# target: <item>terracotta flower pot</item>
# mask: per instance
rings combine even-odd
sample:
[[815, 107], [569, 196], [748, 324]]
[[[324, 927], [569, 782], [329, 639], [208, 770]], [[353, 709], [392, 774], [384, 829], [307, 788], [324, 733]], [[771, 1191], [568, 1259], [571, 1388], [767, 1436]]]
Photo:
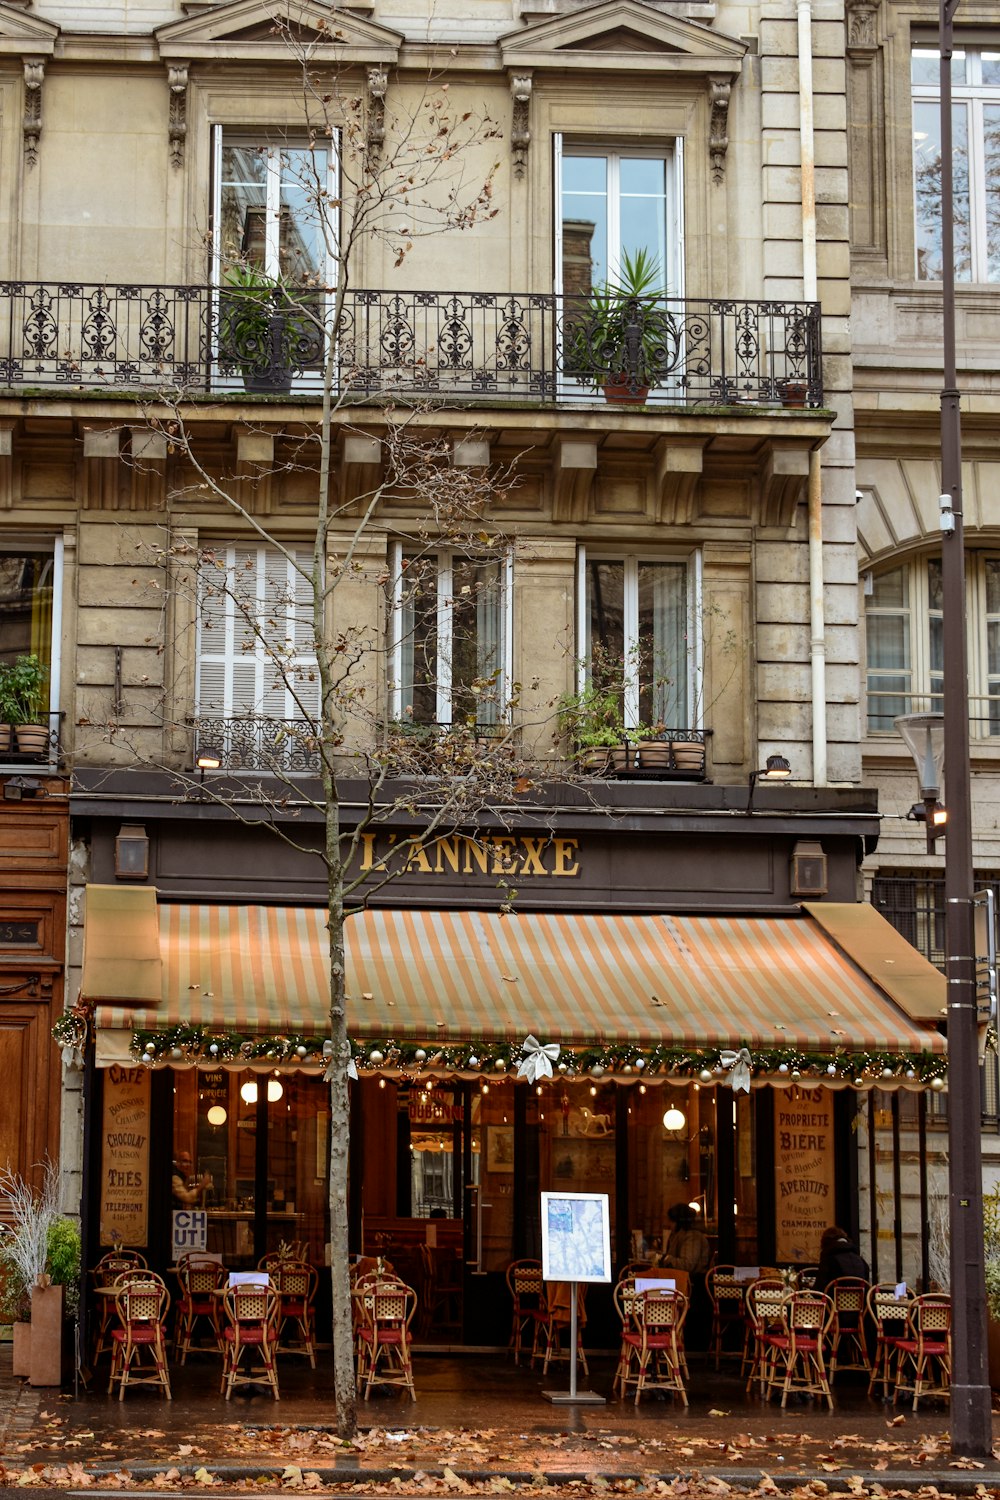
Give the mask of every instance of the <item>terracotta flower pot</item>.
[[604, 775], [607, 771], [609, 762], [609, 748], [602, 746], [591, 746], [581, 748], [577, 753], [577, 764], [582, 774], [598, 776]]
[[640, 768], [644, 770], [663, 769], [669, 769], [671, 764], [671, 748], [670, 743], [664, 740], [639, 740], [638, 745], [638, 756]]
[[58, 1386], [62, 1383], [64, 1335], [64, 1300], [65, 1288], [61, 1285], [51, 1285], [46, 1287], [34, 1287], [31, 1294], [32, 1311], [30, 1365], [29, 1381], [32, 1386]]
[[623, 372], [614, 379], [610, 379], [603, 385], [603, 390], [606, 401], [610, 404], [627, 404], [642, 405], [646, 403], [649, 391], [649, 385], [639, 385], [631, 381], [627, 374]]
[[49, 746], [49, 732], [46, 726], [39, 724], [23, 724], [16, 727], [17, 746], [19, 753], [34, 756], [40, 759], [44, 758], [47, 754]]

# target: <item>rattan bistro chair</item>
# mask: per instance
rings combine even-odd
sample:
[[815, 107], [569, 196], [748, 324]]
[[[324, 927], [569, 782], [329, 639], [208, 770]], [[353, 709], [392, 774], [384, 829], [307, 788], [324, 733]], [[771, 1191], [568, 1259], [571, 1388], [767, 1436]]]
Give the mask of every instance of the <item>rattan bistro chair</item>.
[[[744, 1346], [745, 1328], [744, 1324], [746, 1283], [736, 1279], [734, 1265], [719, 1265], [709, 1270], [706, 1275], [706, 1289], [712, 1305], [712, 1319], [710, 1339], [710, 1350], [714, 1355], [715, 1369], [719, 1370], [723, 1353], [732, 1353], [739, 1358]], [[725, 1336], [731, 1328], [739, 1329], [740, 1347], [729, 1351], [725, 1350]]]
[[872, 1363], [868, 1348], [865, 1324], [869, 1283], [861, 1278], [844, 1277], [836, 1279], [827, 1285], [826, 1292], [833, 1300], [834, 1316], [830, 1337], [829, 1378], [833, 1381], [838, 1370], [862, 1371], [870, 1375]]
[[949, 1399], [951, 1384], [951, 1333], [952, 1307], [950, 1295], [942, 1293], [928, 1293], [915, 1298], [908, 1307], [908, 1330], [896, 1342], [897, 1364], [893, 1399], [894, 1405], [900, 1394], [913, 1392], [912, 1410], [916, 1412], [921, 1397], [934, 1396]]
[[[268, 1285], [237, 1284], [226, 1288], [222, 1302], [227, 1325], [223, 1329], [223, 1368], [221, 1389], [228, 1401], [236, 1384], [268, 1383], [275, 1401], [280, 1399], [276, 1363], [278, 1332], [279, 1298], [274, 1288]], [[246, 1364], [241, 1363], [244, 1353], [248, 1356]]]
[[[316, 1368], [314, 1303], [319, 1276], [314, 1267], [306, 1261], [287, 1259], [279, 1261], [272, 1266], [271, 1277], [279, 1297], [279, 1351], [304, 1354], [308, 1357], [312, 1368]], [[281, 1342], [287, 1328], [297, 1330], [298, 1337], [295, 1343]]]
[[908, 1293], [899, 1298], [895, 1283], [879, 1283], [870, 1287], [867, 1299], [867, 1311], [876, 1328], [876, 1345], [872, 1360], [868, 1391], [870, 1397], [877, 1386], [881, 1382], [883, 1399], [887, 1399], [895, 1384], [899, 1340], [906, 1336], [908, 1329], [908, 1308], [913, 1299]]
[[356, 1329], [358, 1351], [357, 1374], [358, 1387], [363, 1389], [363, 1398], [367, 1401], [374, 1384], [402, 1386], [408, 1390], [412, 1400], [416, 1400], [412, 1367], [410, 1328], [418, 1302], [415, 1291], [402, 1281], [374, 1281], [362, 1282], [359, 1288], [361, 1320]]
[[[119, 1387], [119, 1400], [123, 1400], [126, 1387], [130, 1385], [157, 1385], [166, 1399], [171, 1399], [167, 1354], [166, 1316], [170, 1300], [168, 1291], [161, 1278], [148, 1270], [137, 1271], [123, 1273], [115, 1299], [119, 1325], [111, 1331], [112, 1355], [109, 1395], [117, 1380]], [[149, 1355], [149, 1362], [143, 1366], [143, 1354]]]
[[514, 1363], [518, 1364], [522, 1349], [526, 1351], [534, 1346], [534, 1326], [541, 1313], [545, 1302], [541, 1262], [533, 1259], [522, 1259], [511, 1262], [507, 1267], [506, 1280], [512, 1301], [512, 1320], [508, 1348], [513, 1351]]
[[685, 1367], [682, 1333], [688, 1307], [688, 1298], [682, 1292], [656, 1289], [645, 1291], [632, 1302], [632, 1324], [639, 1337], [638, 1369], [635, 1379], [635, 1402], [637, 1406], [644, 1391], [665, 1390], [680, 1396], [686, 1408], [688, 1401], [684, 1380]]
[[199, 1320], [206, 1321], [211, 1329], [215, 1351], [220, 1352], [222, 1345], [220, 1318], [221, 1304], [221, 1291], [225, 1284], [227, 1272], [219, 1262], [196, 1254], [190, 1254], [179, 1259], [176, 1272], [180, 1288], [180, 1294], [176, 1309], [176, 1352], [178, 1363], [183, 1366], [192, 1346], [193, 1333]]
[[786, 1405], [789, 1393], [821, 1395], [832, 1410], [833, 1404], [825, 1362], [825, 1349], [834, 1317], [833, 1300], [824, 1293], [810, 1290], [791, 1291], [782, 1304], [782, 1329], [767, 1332], [763, 1335], [767, 1364], [766, 1388], [768, 1396], [780, 1388], [782, 1408]]

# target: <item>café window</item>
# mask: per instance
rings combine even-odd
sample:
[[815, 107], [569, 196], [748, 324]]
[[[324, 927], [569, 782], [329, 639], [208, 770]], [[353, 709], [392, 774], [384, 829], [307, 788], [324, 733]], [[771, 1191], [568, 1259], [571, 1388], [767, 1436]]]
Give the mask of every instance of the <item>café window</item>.
[[[951, 64], [953, 153], [955, 276], [959, 282], [995, 282], [1000, 280], [1000, 41], [993, 47], [955, 47]], [[941, 218], [940, 53], [932, 46], [916, 46], [911, 53], [916, 263], [918, 280], [940, 280], [942, 276]]]
[[446, 726], [465, 722], [493, 726], [504, 721], [510, 695], [512, 561], [509, 555], [499, 558], [483, 558], [448, 549], [412, 553], [398, 544], [392, 549], [389, 621], [389, 714], [393, 723]]
[[578, 557], [578, 634], [583, 646], [580, 687], [587, 682], [620, 690], [626, 729], [643, 725], [658, 732], [663, 728], [693, 728], [701, 671], [699, 637], [693, 626], [697, 613], [699, 574], [696, 559], [653, 559], [636, 555], [606, 556], [580, 550]]
[[[283, 1246], [317, 1266], [323, 1266], [328, 1236], [329, 1096], [320, 1079], [290, 1072], [217, 1070], [178, 1071], [174, 1076], [172, 1207], [196, 1206], [207, 1210], [207, 1251], [220, 1255], [227, 1270], [253, 1269], [262, 1256]], [[262, 1135], [264, 1150], [257, 1148]]]

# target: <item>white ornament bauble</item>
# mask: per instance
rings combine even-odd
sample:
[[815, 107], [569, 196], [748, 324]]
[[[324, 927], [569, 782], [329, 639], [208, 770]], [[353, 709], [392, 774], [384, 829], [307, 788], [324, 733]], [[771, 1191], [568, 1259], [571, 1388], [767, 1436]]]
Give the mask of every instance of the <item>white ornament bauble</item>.
[[627, 1063], [623, 1065], [622, 1070], [623, 1074], [627, 1075], [631, 1074], [632, 1070], [632, 1065]]
[[421, 1048], [417, 1048], [414, 1055], [415, 1061], [419, 1064], [424, 1064], [427, 1055], [425, 1050]]
[[859, 1075], [854, 1078], [854, 1085], [859, 1088], [863, 1087], [864, 1083], [864, 1077]]
[[826, 1071], [829, 1076], [836, 1076], [837, 1070], [836, 1065], [831, 1062], [827, 1067]]
[[590, 1067], [590, 1072], [593, 1077], [598, 1078], [602, 1077], [605, 1071], [604, 1067], [599, 1063], [595, 1063]]
[[171, 1060], [176, 1061], [181, 1061], [183, 1054], [180, 1048], [174, 1047], [171, 1051]]
[[789, 1070], [787, 1063], [783, 1062], [778, 1065], [778, 1070], [779, 1074], [787, 1074]]
[[800, 1080], [801, 1074], [798, 1069], [793, 1069], [790, 1076], [791, 1076], [792, 1081], [796, 1082]]
[[930, 1086], [933, 1091], [938, 1092], [942, 1091], [945, 1086], [944, 1080], [939, 1077], [933, 1077], [930, 1081]]
[[155, 1054], [155, 1044], [152, 1042], [148, 1042], [145, 1047], [145, 1053], [151, 1056]]
[[296, 1049], [296, 1054], [300, 1059], [307, 1057], [307, 1048], [303, 1045], [299, 1045]]
[[219, 1052], [219, 1047], [217, 1043], [212, 1043], [209, 1047], [209, 1051], [212, 1056], [217, 1056]]
[[469, 1057], [467, 1065], [469, 1069], [477, 1069], [479, 1066], [479, 1059], [474, 1055]]
[[914, 1069], [910, 1068], [906, 1070], [905, 1075], [907, 1079], [914, 1079], [916, 1075]]
[[699, 1072], [699, 1079], [704, 1083], [711, 1082], [713, 1076], [711, 1070], [704, 1068]]
[[883, 1067], [881, 1076], [884, 1078], [891, 1078], [893, 1075], [893, 1069], [887, 1066]]
[[635, 1060], [635, 1070], [640, 1072], [646, 1067], [646, 1060], [642, 1057], [640, 1057]]
[[558, 1070], [561, 1074], [565, 1074], [567, 1071], [567, 1065], [565, 1061], [560, 1061], [557, 1066], [558, 1066]]
[[371, 1066], [377, 1067], [381, 1066], [384, 1060], [384, 1055], [379, 1049], [373, 1049], [369, 1054], [368, 1060]]
[[505, 1072], [507, 1069], [507, 1064], [505, 1060], [501, 1058], [497, 1058], [494, 1064], [495, 1071], [500, 1072]]

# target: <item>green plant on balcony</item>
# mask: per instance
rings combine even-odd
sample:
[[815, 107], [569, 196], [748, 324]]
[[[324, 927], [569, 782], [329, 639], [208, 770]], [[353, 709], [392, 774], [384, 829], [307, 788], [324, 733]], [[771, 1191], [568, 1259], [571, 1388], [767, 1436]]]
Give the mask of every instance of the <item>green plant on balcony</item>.
[[43, 755], [48, 745], [48, 708], [47, 689], [49, 678], [49, 668], [35, 652], [18, 655], [14, 662], [0, 662], [0, 732], [6, 728], [6, 741], [0, 744], [0, 750], [10, 748], [10, 731], [16, 729], [18, 748], [22, 753]]
[[315, 292], [301, 287], [286, 278], [268, 275], [256, 265], [237, 263], [226, 269], [219, 304], [219, 361], [224, 366], [239, 366], [247, 390], [286, 395], [291, 389], [294, 371], [318, 359], [322, 346], [321, 327]]
[[651, 387], [659, 383], [676, 365], [680, 351], [680, 329], [664, 303], [661, 266], [645, 247], [632, 254], [625, 252], [618, 276], [594, 286], [580, 307], [567, 307], [564, 361], [565, 372], [593, 389], [602, 389], [609, 403], [643, 404]]

